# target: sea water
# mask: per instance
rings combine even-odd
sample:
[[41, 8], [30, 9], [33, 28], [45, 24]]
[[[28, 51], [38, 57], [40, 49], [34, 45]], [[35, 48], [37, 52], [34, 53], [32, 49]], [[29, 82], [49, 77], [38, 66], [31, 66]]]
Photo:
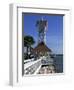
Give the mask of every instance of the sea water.
[[53, 62], [55, 66], [57, 74], [58, 73], [63, 73], [63, 55], [56, 55], [54, 58]]

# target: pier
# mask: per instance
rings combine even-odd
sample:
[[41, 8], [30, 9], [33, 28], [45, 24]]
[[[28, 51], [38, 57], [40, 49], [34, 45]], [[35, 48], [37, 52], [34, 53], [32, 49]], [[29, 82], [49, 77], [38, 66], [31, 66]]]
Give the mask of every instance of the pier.
[[24, 63], [25, 63], [24, 66], [24, 74], [29, 74], [27, 75], [34, 74], [32, 75], [40, 74], [44, 74], [55, 73], [55, 69], [53, 65], [53, 59], [51, 58], [50, 57], [47, 61], [44, 55], [43, 57], [39, 58], [41, 59], [33, 60], [35, 59], [29, 60], [25, 60]]

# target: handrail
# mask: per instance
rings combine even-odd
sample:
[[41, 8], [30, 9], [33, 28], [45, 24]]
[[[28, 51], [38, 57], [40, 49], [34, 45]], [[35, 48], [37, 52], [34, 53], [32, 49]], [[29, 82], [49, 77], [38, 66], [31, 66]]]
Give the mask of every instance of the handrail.
[[34, 59], [34, 58], [31, 59], [25, 60], [24, 59], [24, 63], [30, 62], [35, 60]]
[[24, 73], [27, 74], [37, 74], [40, 69], [42, 65], [46, 65], [51, 64], [53, 63], [53, 59], [49, 58], [49, 60], [45, 60], [47, 59], [44, 57], [39, 58], [41, 59], [35, 60], [34, 59], [30, 60], [32, 59], [26, 61], [30, 61], [24, 64]]
[[31, 66], [40, 61], [42, 60], [40, 59], [38, 60], [29, 62], [24, 65], [24, 69], [25, 69]]

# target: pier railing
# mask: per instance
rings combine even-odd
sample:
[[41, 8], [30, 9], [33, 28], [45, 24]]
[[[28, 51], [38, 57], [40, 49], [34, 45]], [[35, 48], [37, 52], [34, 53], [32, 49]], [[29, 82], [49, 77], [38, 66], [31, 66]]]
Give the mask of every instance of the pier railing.
[[25, 60], [24, 69], [24, 74], [37, 74], [39, 70], [41, 67], [41, 60], [43, 59], [39, 58], [41, 59], [35, 60], [31, 59], [33, 60], [29, 59], [31, 60], [27, 60], [27, 64]]
[[49, 58], [47, 60], [44, 56], [39, 59], [35, 60], [33, 59], [35, 58], [29, 59], [24, 61], [24, 74], [26, 75], [33, 74], [37, 74], [39, 71], [42, 65], [47, 65], [51, 64], [49, 65], [53, 64], [53, 59]]

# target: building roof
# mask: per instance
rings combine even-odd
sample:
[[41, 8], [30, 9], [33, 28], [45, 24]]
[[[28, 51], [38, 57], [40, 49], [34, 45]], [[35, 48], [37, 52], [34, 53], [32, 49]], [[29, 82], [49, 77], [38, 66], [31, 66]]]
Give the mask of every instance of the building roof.
[[50, 49], [46, 46], [44, 42], [42, 42], [38, 44], [33, 50], [33, 52], [37, 52], [38, 53], [42, 52], [43, 53], [48, 52], [52, 52], [51, 49]]

